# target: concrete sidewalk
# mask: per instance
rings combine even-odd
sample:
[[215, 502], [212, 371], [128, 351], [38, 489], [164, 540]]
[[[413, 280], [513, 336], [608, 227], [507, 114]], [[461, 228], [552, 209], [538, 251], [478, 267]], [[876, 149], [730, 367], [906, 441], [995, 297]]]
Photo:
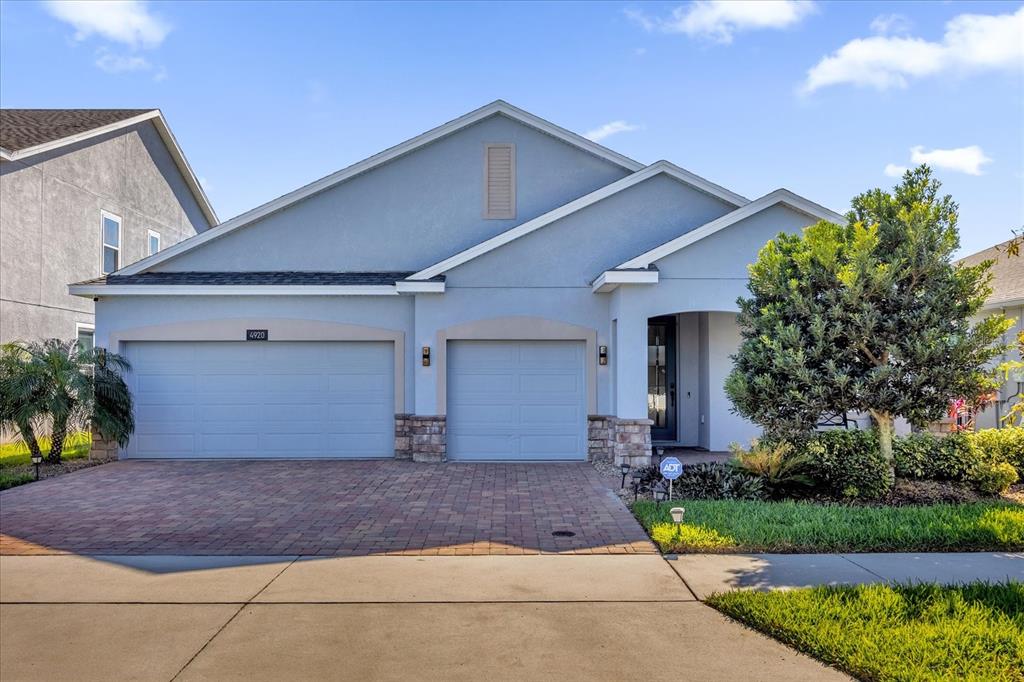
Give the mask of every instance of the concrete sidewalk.
[[844, 675], [727, 618], [698, 601], [659, 555], [591, 556], [544, 555], [526, 556], [297, 558], [290, 556], [50, 556], [0, 556], [0, 678], [7, 682], [22, 680], [299, 680], [314, 679], [403, 680], [562, 680], [569, 679], [624, 680], [848, 679]]
[[709, 594], [736, 589], [784, 589], [822, 585], [842, 585], [884, 582], [934, 582], [951, 584], [975, 581], [1024, 581], [1024, 553], [866, 553], [862, 554], [818, 554], [678, 555], [666, 557], [668, 562], [699, 599], [704, 600]]

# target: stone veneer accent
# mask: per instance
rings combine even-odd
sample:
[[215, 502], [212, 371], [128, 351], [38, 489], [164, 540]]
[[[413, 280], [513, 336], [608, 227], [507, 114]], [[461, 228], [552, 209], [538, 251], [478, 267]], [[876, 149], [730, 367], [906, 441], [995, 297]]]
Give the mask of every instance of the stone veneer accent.
[[614, 423], [616, 419], [614, 416], [602, 415], [588, 415], [588, 446], [587, 457], [590, 462], [612, 462], [614, 455], [615, 431]]
[[[438, 463], [446, 461], [446, 417], [442, 415], [405, 415], [404, 419], [411, 441], [411, 457], [414, 462]], [[396, 457], [398, 452], [396, 447]]]
[[645, 466], [651, 464], [651, 427], [654, 421], [647, 419], [625, 419], [607, 415], [589, 415], [588, 420], [588, 460], [611, 462], [616, 464], [627, 463], [633, 466]]
[[119, 457], [119, 448], [116, 441], [106, 439], [94, 428], [91, 429], [92, 437], [92, 442], [89, 457], [90, 459], [117, 460]]
[[413, 457], [412, 444], [411, 419], [413, 415], [407, 414], [395, 414], [395, 444], [394, 449], [395, 455], [395, 459], [402, 460], [412, 460]]

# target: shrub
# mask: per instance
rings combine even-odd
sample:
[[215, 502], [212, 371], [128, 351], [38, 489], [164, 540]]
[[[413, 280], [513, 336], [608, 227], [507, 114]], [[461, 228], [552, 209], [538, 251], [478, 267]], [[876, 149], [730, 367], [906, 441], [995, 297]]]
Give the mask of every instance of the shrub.
[[968, 439], [984, 461], [993, 462], [1007, 462], [1015, 467], [1020, 477], [1024, 477], [1024, 426], [996, 429], [985, 429], [967, 434]]
[[819, 432], [802, 447], [809, 459], [808, 473], [822, 491], [833, 496], [854, 499], [877, 499], [883, 497], [891, 488], [893, 481], [890, 468], [880, 451], [877, 434], [872, 430], [837, 430]]
[[673, 495], [679, 499], [702, 500], [760, 500], [765, 498], [766, 492], [760, 478], [721, 463], [702, 463], [684, 467], [683, 474], [673, 482]]
[[1006, 462], [991, 463], [986, 461], [978, 464], [974, 472], [972, 481], [979, 491], [993, 495], [1004, 492], [1014, 483], [1018, 480], [1017, 470], [1010, 464]]
[[796, 452], [792, 443], [761, 441], [755, 440], [748, 451], [736, 444], [730, 446], [734, 455], [733, 466], [738, 469], [761, 479], [769, 497], [776, 499], [791, 496], [800, 489], [813, 485], [813, 481], [807, 473], [812, 458], [805, 452]]
[[957, 433], [941, 436], [928, 433], [917, 433], [896, 439], [894, 446], [894, 454], [897, 476], [915, 479], [961, 481], [973, 481], [975, 469], [982, 461], [980, 454], [972, 445], [969, 434]]

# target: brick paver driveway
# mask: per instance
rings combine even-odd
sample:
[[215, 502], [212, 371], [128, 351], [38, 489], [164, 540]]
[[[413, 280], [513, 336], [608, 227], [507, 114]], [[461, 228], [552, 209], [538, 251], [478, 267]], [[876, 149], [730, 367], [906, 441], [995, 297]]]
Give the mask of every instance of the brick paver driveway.
[[[430, 465], [391, 461], [121, 461], [0, 492], [0, 554], [44, 553], [129, 554], [317, 555], [418, 554], [647, 553], [655, 551], [641, 528], [590, 464], [458, 464]], [[556, 531], [574, 531], [572, 538], [552, 535]]]

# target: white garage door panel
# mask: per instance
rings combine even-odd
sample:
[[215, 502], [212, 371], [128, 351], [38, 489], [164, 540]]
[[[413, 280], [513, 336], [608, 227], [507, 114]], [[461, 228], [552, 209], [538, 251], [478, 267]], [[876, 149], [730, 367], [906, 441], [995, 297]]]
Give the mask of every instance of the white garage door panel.
[[448, 346], [447, 423], [449, 458], [472, 460], [583, 460], [586, 455], [586, 430], [585, 343], [569, 341], [451, 341]]
[[125, 453], [127, 457], [151, 458], [198, 457], [392, 457], [394, 452], [394, 405], [393, 344], [377, 342], [134, 342], [126, 344], [126, 353], [133, 366], [128, 378], [136, 404], [136, 431]]

